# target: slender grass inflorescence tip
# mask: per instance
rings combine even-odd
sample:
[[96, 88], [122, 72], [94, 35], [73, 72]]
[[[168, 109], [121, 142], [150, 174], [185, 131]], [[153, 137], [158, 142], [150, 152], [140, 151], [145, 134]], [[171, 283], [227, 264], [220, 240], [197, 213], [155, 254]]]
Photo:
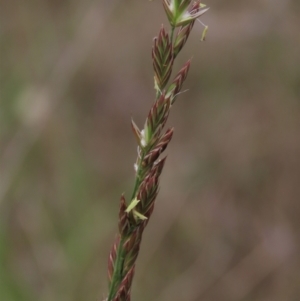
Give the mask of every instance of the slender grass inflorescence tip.
[[172, 128], [162, 132], [167, 121], [171, 108], [180, 92], [189, 71], [191, 60], [187, 61], [174, 78], [172, 82], [168, 85], [172, 72], [175, 59], [186, 43], [196, 19], [203, 15], [209, 9], [199, 1], [183, 0], [161, 0], [171, 27], [168, 33], [162, 25], [157, 38], [153, 40], [152, 57], [154, 73], [154, 87], [156, 91], [155, 101], [149, 112], [142, 130], [131, 119], [131, 126], [138, 145], [138, 156], [134, 165], [135, 175], [135, 182], [130, 201], [126, 202], [124, 195], [121, 196], [119, 215], [118, 233], [109, 256], [108, 267], [109, 291], [106, 301], [130, 301], [130, 292], [136, 261], [139, 251], [143, 232], [152, 214], [159, 187], [159, 179], [167, 157], [159, 158], [167, 147], [172, 138], [174, 129]]

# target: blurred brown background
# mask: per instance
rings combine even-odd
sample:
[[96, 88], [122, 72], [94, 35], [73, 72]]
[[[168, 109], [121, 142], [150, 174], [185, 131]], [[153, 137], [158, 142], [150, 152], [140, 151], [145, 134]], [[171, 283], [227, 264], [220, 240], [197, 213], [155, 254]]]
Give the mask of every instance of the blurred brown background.
[[[162, 23], [168, 24], [160, 1], [132, 0], [16, 1], [2, 0], [0, 12], [1, 65], [0, 148], [0, 301], [76, 301], [101, 300], [107, 293], [106, 267], [107, 258], [116, 230], [119, 197], [123, 191], [129, 196], [133, 185], [133, 165], [136, 155], [136, 143], [130, 128], [131, 116], [141, 126], [154, 98], [151, 52], [152, 42]], [[176, 64], [177, 71], [188, 58], [193, 57], [191, 70], [183, 89], [190, 90], [181, 95], [173, 109], [169, 124], [175, 127], [175, 134], [168, 151], [169, 155], [161, 181], [161, 188], [155, 211], [145, 234], [135, 276], [132, 299], [147, 301], [297, 301], [300, 297], [300, 258], [299, 254], [300, 202], [300, 2], [296, 0], [277, 1], [273, 0], [241, 1], [207, 1], [211, 9], [201, 20], [210, 26], [206, 43], [199, 42], [203, 28], [198, 22]]]

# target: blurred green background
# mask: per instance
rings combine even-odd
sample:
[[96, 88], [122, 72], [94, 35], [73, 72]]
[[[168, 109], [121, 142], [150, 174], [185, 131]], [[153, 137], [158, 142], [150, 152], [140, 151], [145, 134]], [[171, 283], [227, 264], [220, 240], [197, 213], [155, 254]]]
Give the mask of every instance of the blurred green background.
[[[130, 117], [142, 126], [154, 97], [151, 51], [152, 41], [162, 23], [168, 24], [160, 1], [134, 0], [77, 0], [69, 1], [47, 0], [0, 0], [1, 81], [0, 132], [0, 301], [77, 301], [100, 300], [106, 296], [107, 288], [106, 271], [107, 259], [116, 231], [119, 200], [122, 191], [129, 195], [133, 186], [133, 165], [136, 155], [136, 143], [130, 128]], [[188, 58], [193, 57], [189, 76], [183, 88], [190, 90], [181, 95], [173, 109], [169, 124], [175, 127], [175, 135], [168, 149], [168, 159], [161, 181], [161, 187], [155, 210], [144, 237], [136, 271], [132, 299], [147, 301], [298, 301], [300, 294], [300, 258], [299, 254], [300, 210], [300, 2], [296, 0], [277, 1], [273, 0], [241, 1], [209, 1], [211, 9], [202, 19], [209, 27], [207, 42], [200, 43], [202, 27], [198, 22], [176, 64], [176, 71]]]

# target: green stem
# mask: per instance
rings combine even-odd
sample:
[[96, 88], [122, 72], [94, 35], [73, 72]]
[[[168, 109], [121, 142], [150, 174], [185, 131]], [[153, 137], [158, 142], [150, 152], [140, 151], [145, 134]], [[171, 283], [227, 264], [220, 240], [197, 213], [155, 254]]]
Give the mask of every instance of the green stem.
[[141, 178], [142, 163], [145, 155], [144, 152], [143, 152], [140, 159], [138, 163], [138, 167], [137, 168], [135, 182], [133, 192], [131, 198], [131, 202], [136, 196], [136, 194], [139, 187], [142, 181]]
[[125, 237], [121, 237], [120, 240], [117, 251], [113, 274], [109, 289], [109, 292], [107, 301], [111, 301], [115, 296], [117, 292], [117, 290], [122, 280], [123, 268], [125, 256], [125, 250], [123, 249], [123, 245], [125, 241]]

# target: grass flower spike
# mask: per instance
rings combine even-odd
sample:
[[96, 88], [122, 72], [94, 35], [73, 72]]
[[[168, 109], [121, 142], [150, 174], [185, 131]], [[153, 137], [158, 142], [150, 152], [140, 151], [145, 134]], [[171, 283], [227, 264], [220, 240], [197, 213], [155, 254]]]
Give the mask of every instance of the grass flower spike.
[[[135, 173], [135, 182], [130, 200], [127, 202], [124, 195], [121, 196], [119, 213], [118, 232], [109, 256], [108, 268], [109, 290], [107, 301], [130, 301], [130, 293], [135, 267], [136, 260], [139, 252], [143, 232], [152, 214], [159, 187], [159, 179], [167, 158], [159, 158], [164, 151], [173, 137], [174, 128], [167, 129], [164, 133], [164, 128], [168, 118], [171, 108], [180, 92], [189, 71], [191, 60], [187, 61], [174, 78], [172, 82], [168, 85], [171, 77], [175, 59], [185, 44], [193, 27], [195, 19], [200, 16], [208, 10], [198, 0], [191, 5], [191, 0], [162, 0], [171, 28], [169, 34], [162, 25], [158, 35], [154, 40], [152, 55], [154, 74], [154, 81], [156, 93], [155, 100], [147, 116], [143, 129], [139, 128], [132, 119], [131, 126], [138, 145], [137, 161], [134, 165]], [[177, 26], [178, 30], [174, 38], [174, 31]]]

